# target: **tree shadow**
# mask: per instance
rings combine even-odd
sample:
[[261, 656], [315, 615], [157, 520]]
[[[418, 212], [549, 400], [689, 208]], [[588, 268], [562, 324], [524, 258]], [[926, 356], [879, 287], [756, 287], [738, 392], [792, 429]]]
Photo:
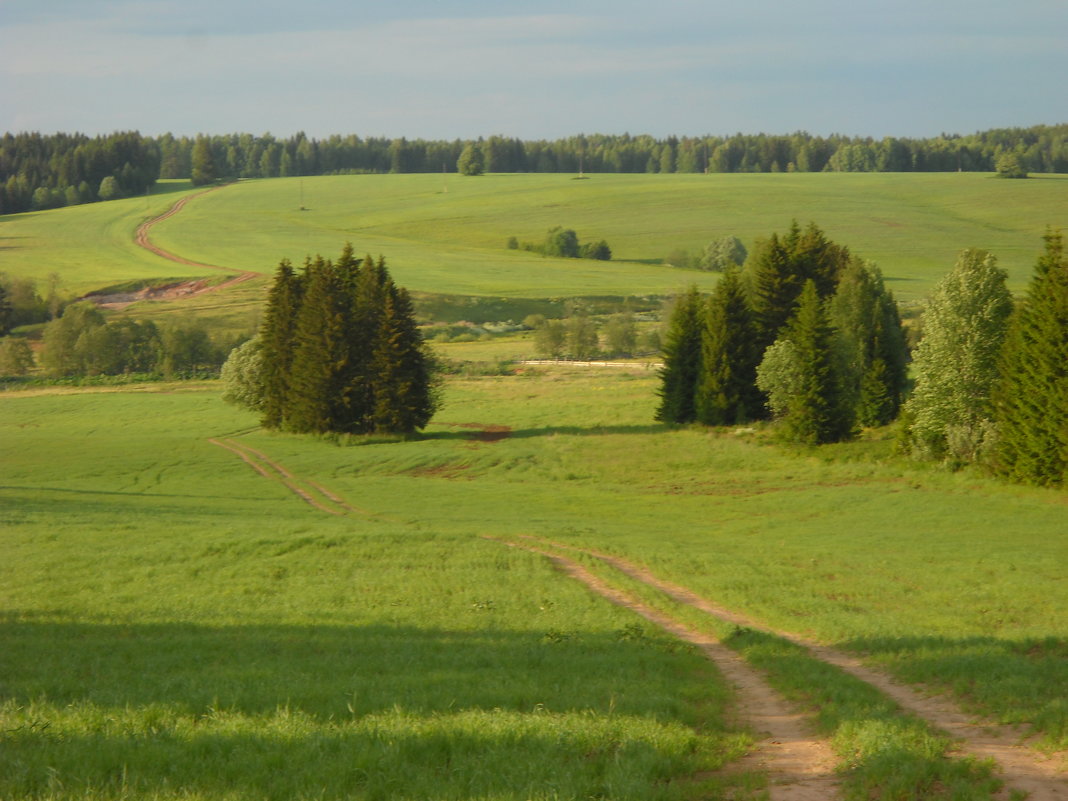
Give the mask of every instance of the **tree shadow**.
[[610, 797], [629, 784], [628, 797], [647, 797], [656, 783], [695, 770], [685, 702], [665, 703], [664, 685], [649, 687], [646, 671], [662, 672], [671, 661], [663, 639], [584, 632], [420, 629], [406, 626], [115, 624], [57, 623], [11, 611], [0, 617], [0, 794], [16, 797], [222, 797], [238, 799], [527, 797], [559, 790], [567, 797]]

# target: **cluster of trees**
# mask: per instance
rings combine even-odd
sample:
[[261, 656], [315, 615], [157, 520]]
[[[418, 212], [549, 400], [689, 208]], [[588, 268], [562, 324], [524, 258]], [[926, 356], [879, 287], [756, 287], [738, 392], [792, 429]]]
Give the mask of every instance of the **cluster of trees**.
[[[635, 355], [639, 345], [639, 336], [633, 314], [624, 311], [611, 315], [600, 329], [592, 317], [580, 311], [562, 319], [547, 319], [542, 315], [532, 315], [525, 320], [526, 325], [534, 330], [534, 347], [537, 354], [544, 358], [585, 360], [600, 357], [622, 357]], [[659, 345], [658, 339], [649, 349], [657, 350]]]
[[814, 223], [803, 229], [795, 222], [784, 236], [774, 235], [758, 244], [744, 271], [730, 266], [710, 297], [704, 300], [694, 287], [678, 298], [666, 333], [658, 420], [677, 423], [732, 424], [775, 416], [786, 439], [808, 445], [837, 441], [851, 437], [859, 426], [882, 425], [896, 417], [906, 387], [907, 355], [904, 333], [897, 307], [878, 270], [829, 240]]
[[280, 262], [270, 291], [265, 321], [258, 337], [234, 352], [224, 369], [227, 386], [227, 399], [262, 413], [264, 427], [302, 433], [410, 433], [427, 425], [438, 404], [433, 361], [420, 336], [408, 291], [393, 282], [383, 259], [357, 259], [348, 244], [336, 261], [307, 258], [302, 271], [296, 272], [289, 261]]
[[[149, 321], [119, 320], [109, 323], [96, 305], [86, 301], [67, 305], [60, 316], [48, 323], [43, 330], [39, 362], [48, 375], [55, 377], [154, 373], [168, 378], [216, 372], [234, 343], [215, 344], [201, 323], [190, 321], [160, 327]], [[32, 352], [26, 338], [10, 336], [0, 343], [0, 373], [7, 375], [25, 375], [35, 364]]]
[[132, 131], [91, 138], [80, 134], [57, 134], [46, 136], [39, 133], [5, 134], [0, 141], [0, 214], [47, 209], [145, 193], [153, 186], [160, 174], [159, 149], [156, 140]]
[[723, 272], [732, 267], [742, 267], [748, 255], [748, 251], [742, 242], [735, 236], [729, 235], [709, 242], [701, 252], [695, 255], [681, 249], [673, 251], [663, 260], [667, 264], [678, 268]]
[[1048, 232], [1025, 298], [1015, 307], [1006, 286], [1006, 274], [991, 254], [978, 250], [963, 251], [954, 268], [936, 288], [924, 317], [924, 336], [915, 353], [916, 386], [903, 411], [905, 446], [914, 456], [957, 464], [975, 462], [1013, 480], [1045, 486], [1063, 486], [1068, 480], [1068, 265], [1061, 233]]
[[1068, 264], [1061, 232], [1048, 232], [1025, 299], [1015, 305], [1006, 285], [1007, 274], [988, 251], [966, 249], [932, 295], [923, 317], [923, 337], [913, 355], [914, 388], [906, 400], [908, 352], [898, 310], [877, 269], [828, 240], [814, 224], [802, 231], [795, 223], [786, 235], [760, 243], [742, 271], [730, 267], [710, 297], [702, 298], [694, 287], [678, 298], [667, 331], [657, 419], [668, 422], [726, 425], [773, 416], [786, 440], [817, 445], [850, 438], [859, 426], [885, 425], [901, 415], [901, 447], [914, 457], [954, 465], [975, 463], [1011, 480], [1047, 486], [1068, 484]]
[[648, 172], [661, 173], [818, 171], [996, 171], [1000, 159], [1011, 156], [1020, 172], [1068, 172], [1068, 124], [984, 131], [965, 136], [949, 135], [923, 139], [816, 136], [807, 133], [653, 138], [647, 135], [582, 135], [552, 140], [527, 141], [496, 135], [474, 141], [341, 136], [314, 139], [301, 132], [287, 138], [247, 134], [146, 137], [131, 131], [92, 138], [79, 134], [6, 133], [0, 141], [0, 214], [88, 202], [143, 193], [159, 178], [189, 178], [199, 183], [230, 179], [352, 173], [487, 172]]
[[514, 235], [507, 240], [508, 249], [519, 249], [559, 258], [582, 258], [598, 260], [611, 260], [612, 252], [606, 240], [582, 243], [574, 230], [556, 226], [548, 231], [543, 243], [521, 242]]
[[45, 322], [58, 316], [65, 302], [66, 298], [59, 275], [51, 272], [47, 279], [47, 288], [43, 296], [32, 278], [19, 278], [0, 273], [0, 337], [20, 326]]

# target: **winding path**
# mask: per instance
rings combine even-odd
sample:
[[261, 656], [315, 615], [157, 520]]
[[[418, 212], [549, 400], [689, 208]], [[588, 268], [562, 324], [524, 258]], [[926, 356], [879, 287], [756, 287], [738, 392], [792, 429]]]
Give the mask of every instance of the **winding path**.
[[175, 263], [205, 269], [234, 273], [233, 277], [217, 284], [212, 284], [203, 279], [180, 282], [163, 286], [150, 287], [134, 292], [86, 296], [102, 308], [120, 309], [140, 300], [168, 300], [193, 297], [229, 288], [261, 276], [259, 273], [197, 262], [170, 252], [153, 243], [150, 238], [150, 232], [154, 226], [180, 212], [189, 201], [224, 187], [217, 186], [181, 198], [162, 214], [141, 223], [134, 235], [135, 244], [159, 257]]
[[815, 657], [836, 667], [873, 686], [904, 708], [958, 740], [960, 752], [981, 759], [992, 759], [998, 767], [1000, 775], [1009, 789], [1025, 793], [1028, 801], [1068, 801], [1068, 773], [1064, 768], [1065, 754], [1044, 755], [1023, 744], [1024, 736], [1019, 730], [979, 720], [963, 712], [945, 696], [926, 696], [911, 687], [899, 683], [886, 674], [863, 664], [857, 657], [788, 632], [767, 628], [740, 614], [719, 606], [684, 587], [659, 578], [646, 568], [609, 554], [540, 538], [524, 537], [534, 542], [591, 556], [613, 567], [628, 576], [660, 591], [677, 602], [699, 610], [722, 621], [755, 629], [768, 631], [806, 649]]

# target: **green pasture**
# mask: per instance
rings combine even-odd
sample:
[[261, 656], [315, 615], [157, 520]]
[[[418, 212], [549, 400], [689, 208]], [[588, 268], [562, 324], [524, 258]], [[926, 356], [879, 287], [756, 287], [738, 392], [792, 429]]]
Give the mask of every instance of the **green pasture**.
[[[756, 239], [786, 230], [792, 219], [819, 224], [831, 238], [879, 264], [898, 300], [915, 301], [925, 296], [966, 246], [991, 249], [1009, 271], [1012, 289], [1021, 290], [1028, 279], [1046, 226], [1068, 227], [1068, 177], [1051, 175], [1010, 182], [982, 174], [801, 174], [593, 175], [584, 180], [561, 174], [490, 175], [475, 177], [424, 175], [352, 175], [242, 181], [193, 199], [182, 212], [156, 226], [152, 240], [167, 250], [202, 263], [269, 274], [283, 257], [299, 263], [307, 254], [335, 255], [348, 240], [360, 251], [385, 255], [397, 280], [416, 292], [494, 298], [506, 301], [584, 296], [653, 296], [671, 294], [692, 281], [709, 290], [716, 276], [662, 265], [661, 261], [677, 248], [696, 253], [711, 239], [736, 234], [751, 248]], [[139, 222], [161, 213], [191, 187], [185, 182], [161, 182], [152, 196], [0, 218], [0, 270], [42, 279], [56, 271], [76, 294], [129, 281], [200, 277], [220, 273], [171, 263], [136, 247], [132, 239]], [[613, 262], [552, 259], [504, 247], [509, 236], [538, 243], [550, 227], [573, 227], [583, 241], [606, 238], [614, 252]], [[203, 298], [171, 303], [209, 317], [223, 315], [228, 294], [208, 304]], [[258, 283], [235, 289], [234, 303], [245, 310]], [[511, 316], [527, 309], [522, 303], [505, 311]]]
[[[516, 376], [450, 377], [444, 407], [421, 439], [324, 440], [260, 432], [252, 415], [224, 406], [212, 384], [101, 391], [8, 392], [0, 397], [0, 765], [0, 798], [640, 798], [741, 797], [761, 779], [715, 772], [745, 749], [747, 736], [733, 728], [729, 692], [699, 655], [552, 571], [543, 558], [481, 537], [527, 534], [618, 553], [755, 619], [854, 651], [907, 680], [950, 692], [975, 712], [1035, 730], [1046, 747], [1068, 747], [1065, 645], [1068, 634], [1064, 493], [1003, 486], [973, 475], [936, 472], [895, 461], [881, 434], [830, 451], [796, 452], [765, 443], [762, 431], [675, 429], [652, 423], [656, 378], [642, 369], [535, 368]], [[863, 798], [989, 798], [989, 779], [947, 763], [939, 745], [880, 703], [828, 676], [753, 632], [736, 644], [755, 663], [791, 676], [793, 696], [835, 700], [848, 714], [827, 709], [823, 725], [856, 752], [842, 764], [850, 791]], [[339, 518], [319, 512], [207, 439], [227, 437], [268, 454], [297, 476], [319, 482], [361, 510]], [[898, 750], [897, 736], [920, 744]]]

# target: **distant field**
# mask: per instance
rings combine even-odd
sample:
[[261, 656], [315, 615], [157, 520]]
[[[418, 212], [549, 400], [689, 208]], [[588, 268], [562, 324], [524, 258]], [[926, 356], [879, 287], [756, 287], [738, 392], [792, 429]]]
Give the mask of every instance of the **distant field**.
[[[993, 251], [1009, 271], [1011, 286], [1018, 291], [1025, 285], [1047, 225], [1068, 227], [1068, 176], [1042, 176], [1026, 181], [1001, 181], [983, 173], [916, 174], [594, 175], [583, 181], [568, 175], [491, 175], [474, 178], [428, 175], [365, 175], [244, 181], [193, 200], [183, 212], [155, 227], [152, 239], [162, 247], [198, 262], [269, 274], [283, 256], [299, 262], [307, 254], [335, 255], [347, 240], [359, 250], [385, 255], [398, 281], [416, 291], [511, 298], [670, 294], [691, 281], [708, 290], [716, 281], [713, 275], [664, 267], [659, 262], [677, 248], [696, 252], [712, 238], [736, 234], [751, 248], [755, 239], [786, 230], [792, 219], [817, 222], [836, 241], [879, 264], [899, 300], [913, 301], [926, 295], [964, 247], [982, 247]], [[80, 291], [132, 279], [206, 274], [153, 256], [133, 246], [133, 231], [142, 219], [162, 212], [188, 185], [172, 182], [161, 187], [167, 194], [0, 219], [0, 245], [4, 246], [2, 269], [14, 274], [46, 275], [54, 270]], [[508, 237], [537, 242], [556, 224], [575, 229], [582, 240], [607, 239], [616, 259], [609, 263], [549, 259], [504, 248]]]
[[[944, 689], [993, 720], [1031, 725], [1051, 747], [1068, 748], [1063, 692], [1068, 634], [1064, 493], [1016, 488], [893, 462], [885, 440], [863, 440], [809, 454], [783, 451], [750, 434], [664, 427], [651, 422], [656, 378], [645, 371], [545, 368], [514, 376], [449, 380], [445, 407], [420, 441], [374, 441], [352, 446], [257, 431], [254, 417], [224, 406], [211, 385], [103, 392], [0, 395], [0, 610], [0, 731], [0, 796], [52, 798], [188, 798], [495, 797], [693, 798], [686, 778], [735, 757], [747, 741], [725, 718], [726, 689], [696, 654], [554, 573], [542, 558], [479, 537], [533, 535], [624, 555], [761, 622], [837, 645], [887, 667], [904, 680]], [[263, 453], [306, 482], [322, 485], [356, 509], [341, 518], [317, 510], [208, 439], [223, 438]], [[880, 714], [854, 711], [848, 727], [871, 725], [871, 749], [849, 756], [850, 771], [870, 758], [895, 773]], [[866, 798], [950, 798], [922, 785], [911, 795], [864, 793]], [[795, 676], [802, 698], [822, 690]]]

